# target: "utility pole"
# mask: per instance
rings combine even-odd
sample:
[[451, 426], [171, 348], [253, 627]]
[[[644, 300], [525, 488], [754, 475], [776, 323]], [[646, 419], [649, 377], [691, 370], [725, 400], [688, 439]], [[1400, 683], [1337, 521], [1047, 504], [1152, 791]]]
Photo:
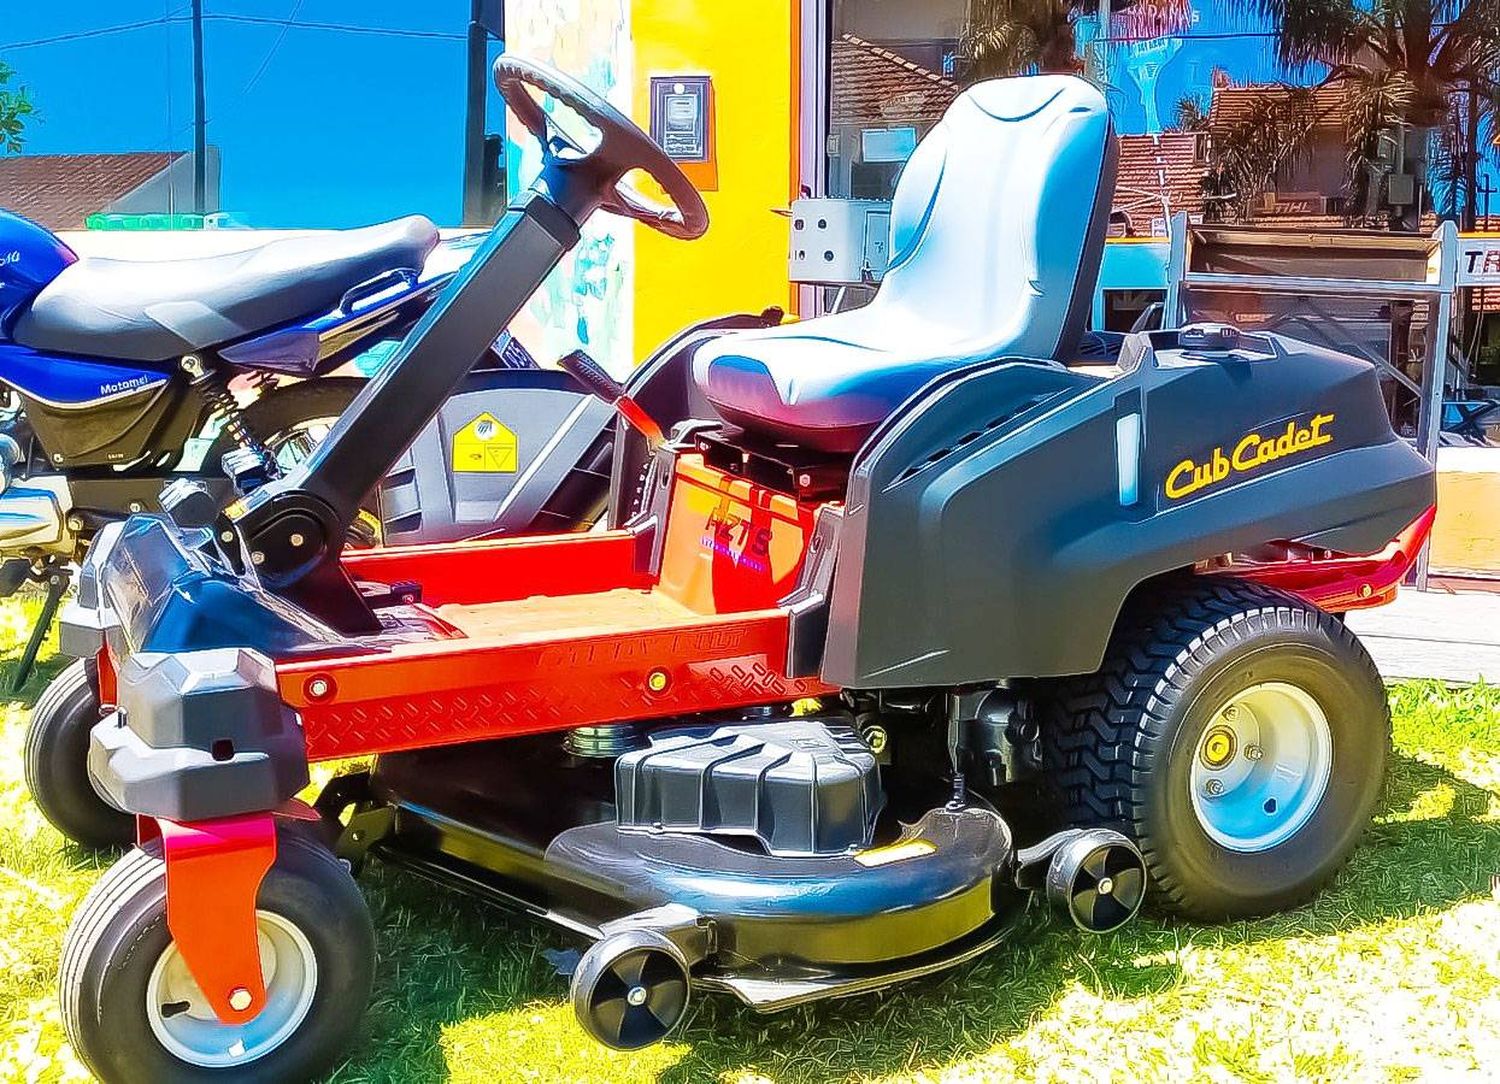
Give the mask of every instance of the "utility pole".
[[1461, 220], [1463, 230], [1472, 231], [1476, 228], [1478, 215], [1478, 168], [1480, 159], [1479, 142], [1479, 96], [1472, 83], [1468, 89], [1467, 100], [1466, 131], [1464, 153], [1464, 178], [1467, 197], [1466, 205]]
[[1086, 63], [1087, 74], [1096, 85], [1102, 90], [1106, 89], [1109, 81], [1110, 43], [1109, 37], [1111, 30], [1110, 21], [1112, 0], [1097, 0], [1096, 11], [1096, 36], [1091, 45]]
[[191, 11], [193, 55], [194, 97], [194, 140], [193, 163], [194, 209], [198, 214], [206, 214], [206, 102], [204, 56], [203, 0], [192, 0]]
[[490, 37], [504, 40], [504, 4], [499, 0], [471, 0], [471, 12], [467, 30], [466, 93], [462, 222], [468, 226], [491, 226], [485, 180], [492, 172], [486, 168], [486, 106], [490, 75], [488, 57]]

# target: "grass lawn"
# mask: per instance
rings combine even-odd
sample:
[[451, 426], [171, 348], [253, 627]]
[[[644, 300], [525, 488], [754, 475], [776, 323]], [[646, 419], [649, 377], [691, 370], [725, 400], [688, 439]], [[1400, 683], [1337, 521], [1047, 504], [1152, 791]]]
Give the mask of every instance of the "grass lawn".
[[[375, 865], [365, 879], [381, 951], [374, 999], [352, 1058], [334, 1074], [337, 1081], [577, 1081], [944, 1080], [1286, 1080], [1492, 1079], [1500, 1060], [1500, 906], [1490, 882], [1500, 870], [1500, 691], [1407, 684], [1392, 689], [1397, 753], [1377, 825], [1332, 890], [1306, 909], [1263, 921], [1208, 928], [1148, 916], [1117, 935], [1090, 939], [1062, 927], [1038, 906], [1021, 920], [1010, 942], [972, 965], [882, 994], [762, 1018], [722, 998], [701, 1000], [676, 1041], [631, 1056], [593, 1046], [577, 1028], [545, 950], [565, 945], [555, 934]], [[77, 1079], [86, 1076], [64, 1042], [53, 989], [59, 948], [71, 911], [107, 861], [66, 846], [25, 798], [20, 763], [24, 723], [55, 661], [0, 710], [0, 1081]], [[0, 606], [0, 644], [19, 645], [26, 616], [20, 606]], [[0, 664], [0, 688], [9, 690], [9, 666]]]

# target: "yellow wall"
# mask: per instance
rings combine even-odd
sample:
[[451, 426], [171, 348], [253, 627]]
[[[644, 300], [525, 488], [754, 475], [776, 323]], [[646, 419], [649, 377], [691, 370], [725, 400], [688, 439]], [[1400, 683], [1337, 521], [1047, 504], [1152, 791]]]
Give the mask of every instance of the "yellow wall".
[[1433, 570], [1478, 573], [1490, 576], [1500, 574], [1500, 449], [1478, 448], [1444, 448], [1439, 450], [1438, 497], [1438, 514], [1433, 531], [1430, 563]]
[[795, 165], [792, 126], [793, 9], [798, 0], [633, 0], [630, 29], [634, 45], [634, 118], [645, 127], [649, 118], [649, 88], [652, 75], [707, 74], [713, 78], [716, 128], [717, 190], [703, 193], [712, 220], [708, 236], [694, 242], [678, 242], [637, 225], [634, 276], [636, 361], [694, 320], [737, 311], [759, 311], [770, 305], [788, 306], [790, 291], [787, 280], [788, 221], [772, 211], [788, 207]]

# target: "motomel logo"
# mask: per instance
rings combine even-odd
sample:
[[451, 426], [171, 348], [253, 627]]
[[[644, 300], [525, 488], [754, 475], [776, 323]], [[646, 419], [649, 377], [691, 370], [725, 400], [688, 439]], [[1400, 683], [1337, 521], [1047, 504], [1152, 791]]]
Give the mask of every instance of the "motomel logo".
[[138, 377], [116, 382], [101, 384], [99, 390], [99, 396], [108, 396], [130, 391], [143, 387], [151, 383], [151, 377], [143, 375]]

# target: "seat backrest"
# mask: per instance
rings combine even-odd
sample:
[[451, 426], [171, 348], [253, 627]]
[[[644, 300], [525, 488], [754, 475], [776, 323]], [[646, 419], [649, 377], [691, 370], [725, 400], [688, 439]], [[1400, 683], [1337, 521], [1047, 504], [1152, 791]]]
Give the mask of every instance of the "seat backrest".
[[1105, 99], [1093, 85], [1073, 76], [1042, 75], [981, 82], [960, 95], [908, 161], [895, 194], [891, 218], [891, 263], [872, 308], [894, 308], [927, 326], [943, 329], [942, 339], [965, 354], [1013, 354], [1051, 358], [1071, 353], [1084, 327], [1098, 276], [1114, 187], [1117, 150]]

